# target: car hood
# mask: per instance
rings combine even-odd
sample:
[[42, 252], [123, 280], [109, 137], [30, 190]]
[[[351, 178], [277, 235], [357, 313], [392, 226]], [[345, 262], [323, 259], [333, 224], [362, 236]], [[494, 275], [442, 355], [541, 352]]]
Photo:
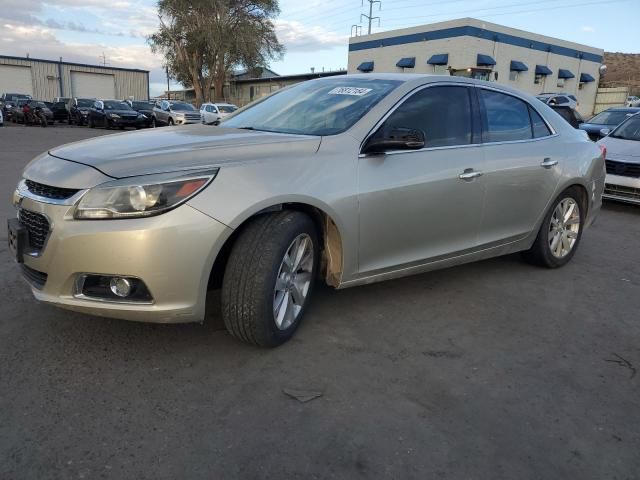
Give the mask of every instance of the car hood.
[[50, 155], [58, 158], [88, 165], [107, 175], [116, 178], [208, 167], [248, 161], [265, 160], [276, 157], [305, 155], [315, 153], [320, 145], [320, 137], [284, 134], [275, 133], [195, 125], [191, 126], [171, 127], [103, 136], [62, 146], [51, 150]]
[[132, 115], [137, 115], [137, 112], [133, 110], [105, 110], [106, 115], [112, 114], [125, 115], [129, 115], [134, 116]]
[[607, 159], [611, 160], [622, 161], [640, 164], [640, 141], [628, 140], [620, 139], [609, 136], [600, 140], [598, 144], [604, 145], [607, 149]]

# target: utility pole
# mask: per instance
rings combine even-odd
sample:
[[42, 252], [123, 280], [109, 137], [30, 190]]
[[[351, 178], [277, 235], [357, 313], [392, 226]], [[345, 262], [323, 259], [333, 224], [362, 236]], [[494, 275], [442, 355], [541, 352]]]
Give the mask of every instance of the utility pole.
[[360, 35], [361, 35], [362, 27], [361, 25], [353, 24], [351, 27], [351, 31], [350, 36], [352, 37], [356, 37]]
[[[369, 4], [369, 15], [363, 14], [361, 12], [360, 20], [362, 20], [362, 17], [368, 19], [368, 34], [371, 34], [372, 21], [376, 19], [378, 20], [378, 26], [380, 26], [380, 17], [376, 16], [375, 18], [373, 15], [373, 5], [378, 2], [379, 6], [379, 12], [381, 9], [381, 0], [366, 0]], [[363, 5], [365, 0], [362, 0], [362, 7]]]
[[106, 66], [107, 64], [107, 58], [104, 52], [101, 53], [103, 54], [99, 57], [103, 60], [102, 61], [103, 66]]

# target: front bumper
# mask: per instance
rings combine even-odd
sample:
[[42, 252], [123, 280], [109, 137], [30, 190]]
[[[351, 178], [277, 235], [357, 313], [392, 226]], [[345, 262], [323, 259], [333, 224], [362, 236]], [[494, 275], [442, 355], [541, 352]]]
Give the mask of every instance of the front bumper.
[[[165, 214], [141, 219], [106, 220], [72, 220], [72, 206], [45, 204], [26, 197], [18, 200], [21, 208], [44, 215], [49, 220], [50, 230], [43, 249], [37, 254], [25, 254], [23, 273], [37, 299], [66, 309], [93, 315], [138, 321], [162, 323], [176, 323], [200, 321], [204, 318], [208, 279], [215, 257], [233, 230], [185, 204]], [[153, 298], [152, 304], [142, 304], [100, 300], [83, 297], [78, 293], [76, 283], [79, 276], [87, 273], [136, 277], [144, 281]], [[44, 284], [34, 280], [34, 273], [47, 275]]]
[[605, 189], [603, 195], [605, 199], [640, 205], [640, 178], [637, 178], [607, 174], [606, 178]]

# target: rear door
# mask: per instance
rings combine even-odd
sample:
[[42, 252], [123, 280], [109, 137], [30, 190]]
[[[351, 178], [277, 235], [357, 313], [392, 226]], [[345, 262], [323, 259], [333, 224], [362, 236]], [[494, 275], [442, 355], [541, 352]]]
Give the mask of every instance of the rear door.
[[424, 132], [426, 143], [424, 149], [391, 151], [381, 154], [360, 155], [358, 166], [359, 230], [359, 272], [364, 275], [373, 275], [400, 268], [415, 266], [476, 248], [478, 241], [478, 231], [482, 217], [485, 178], [481, 176], [483, 155], [476, 128], [471, 87], [457, 85], [429, 86], [415, 92], [396, 108], [377, 130], [400, 128], [420, 129]]
[[532, 231], [544, 213], [559, 182], [565, 153], [559, 146], [560, 138], [554, 135], [551, 128], [533, 106], [524, 100], [500, 91], [477, 86], [482, 115], [483, 131], [483, 149], [485, 164], [486, 193], [484, 215], [480, 232], [481, 244], [505, 243], [523, 236]]

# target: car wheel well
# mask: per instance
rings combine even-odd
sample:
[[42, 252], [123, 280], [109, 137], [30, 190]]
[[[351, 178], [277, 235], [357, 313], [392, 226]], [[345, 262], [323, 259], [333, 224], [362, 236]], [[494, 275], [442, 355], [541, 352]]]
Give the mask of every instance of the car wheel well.
[[583, 215], [586, 220], [589, 208], [589, 195], [587, 189], [583, 185], [579, 184], [574, 184], [567, 187], [564, 191], [571, 189], [577, 190], [580, 194], [582, 202], [582, 206], [584, 209]]
[[231, 235], [226, 241], [217, 256], [209, 276], [208, 289], [212, 290], [221, 288], [227, 263], [232, 247], [245, 228], [255, 217], [284, 210], [292, 210], [306, 213], [313, 221], [318, 231], [321, 244], [320, 270], [324, 280], [328, 285], [338, 287], [342, 274], [342, 263], [343, 255], [341, 235], [334, 221], [327, 213], [316, 207], [301, 203], [286, 203], [271, 206], [261, 210], [245, 220]]

